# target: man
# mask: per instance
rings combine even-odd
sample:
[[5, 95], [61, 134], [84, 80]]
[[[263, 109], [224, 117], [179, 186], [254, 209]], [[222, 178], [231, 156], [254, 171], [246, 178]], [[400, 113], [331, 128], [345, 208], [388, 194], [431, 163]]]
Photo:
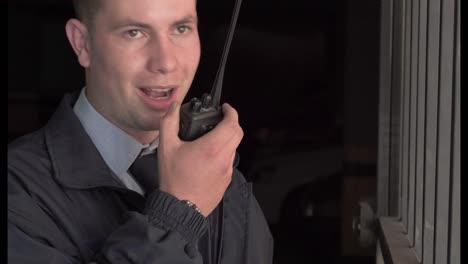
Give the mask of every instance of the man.
[[[236, 111], [227, 104], [223, 105], [224, 118], [212, 131], [192, 142], [181, 141], [178, 136], [180, 104], [188, 91], [199, 63], [200, 51], [195, 0], [78, 0], [74, 2], [78, 18], [66, 22], [66, 34], [80, 64], [86, 69], [86, 87], [81, 91], [65, 96], [59, 107], [45, 127], [8, 145], [8, 263], [243, 263], [272, 263], [273, 241], [265, 219], [251, 191], [251, 187], [235, 167], [237, 162], [236, 149], [243, 137]], [[149, 181], [138, 180], [139, 171], [132, 171], [132, 165], [145, 158], [155, 167], [150, 170]]]

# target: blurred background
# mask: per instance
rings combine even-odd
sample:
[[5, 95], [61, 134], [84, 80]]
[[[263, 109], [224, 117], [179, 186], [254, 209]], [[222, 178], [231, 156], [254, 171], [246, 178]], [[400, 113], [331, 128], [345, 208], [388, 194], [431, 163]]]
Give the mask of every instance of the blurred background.
[[[377, 150], [380, 1], [322, 0], [317, 1], [299, 0], [244, 0], [241, 9], [225, 73], [222, 101], [228, 102], [238, 110], [245, 137], [239, 148], [240, 158], [239, 168], [253, 184], [254, 192], [265, 214], [275, 239], [275, 263], [374, 263], [375, 247], [373, 242], [363, 242], [359, 231], [360, 202], [364, 199], [372, 203], [375, 198]], [[66, 20], [73, 15], [71, 1], [55, 0], [17, 0], [8, 2], [8, 142], [45, 124], [64, 93], [84, 87], [84, 73], [66, 39], [64, 28]], [[202, 58], [195, 80], [187, 98], [198, 97], [204, 92], [210, 91], [217, 69], [235, 1], [198, 1], [198, 5], [200, 34], [202, 45]]]

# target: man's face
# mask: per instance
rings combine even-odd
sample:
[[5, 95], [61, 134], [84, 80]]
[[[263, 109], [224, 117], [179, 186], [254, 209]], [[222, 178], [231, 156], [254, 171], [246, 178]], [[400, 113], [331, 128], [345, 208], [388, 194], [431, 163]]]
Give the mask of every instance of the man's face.
[[200, 57], [200, 45], [197, 24], [196, 0], [102, 0], [102, 5], [93, 18], [92, 24], [88, 30], [89, 65], [85, 65], [87, 76], [87, 96], [94, 107], [110, 121], [139, 140], [144, 141], [152, 140], [158, 134], [160, 117], [166, 112], [172, 101], [182, 102], [192, 82], [198, 66]]

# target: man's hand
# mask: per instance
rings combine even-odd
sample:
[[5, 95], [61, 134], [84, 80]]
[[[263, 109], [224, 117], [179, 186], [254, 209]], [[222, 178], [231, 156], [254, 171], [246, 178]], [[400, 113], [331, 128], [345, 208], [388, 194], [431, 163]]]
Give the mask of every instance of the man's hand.
[[167, 113], [161, 118], [160, 137], [158, 152], [160, 190], [169, 193], [181, 200], [188, 200], [196, 204], [204, 216], [208, 216], [220, 202], [231, 180], [236, 149], [240, 143], [243, 136], [243, 131], [238, 122], [238, 116], [236, 110], [227, 104], [223, 105], [224, 118], [214, 129], [196, 140], [189, 142], [180, 140], [178, 136], [179, 130], [179, 116], [180, 104], [173, 103]]

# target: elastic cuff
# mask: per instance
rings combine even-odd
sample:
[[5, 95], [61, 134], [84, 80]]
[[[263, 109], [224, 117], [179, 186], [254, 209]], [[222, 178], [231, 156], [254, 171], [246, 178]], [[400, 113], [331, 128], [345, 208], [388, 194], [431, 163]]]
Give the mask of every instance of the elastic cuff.
[[148, 197], [146, 204], [145, 211], [151, 224], [156, 225], [169, 230], [177, 230], [187, 241], [192, 242], [199, 240], [206, 230], [208, 225], [207, 220], [205, 217], [179, 200], [174, 196], [168, 193], [158, 190], [154, 190]]

